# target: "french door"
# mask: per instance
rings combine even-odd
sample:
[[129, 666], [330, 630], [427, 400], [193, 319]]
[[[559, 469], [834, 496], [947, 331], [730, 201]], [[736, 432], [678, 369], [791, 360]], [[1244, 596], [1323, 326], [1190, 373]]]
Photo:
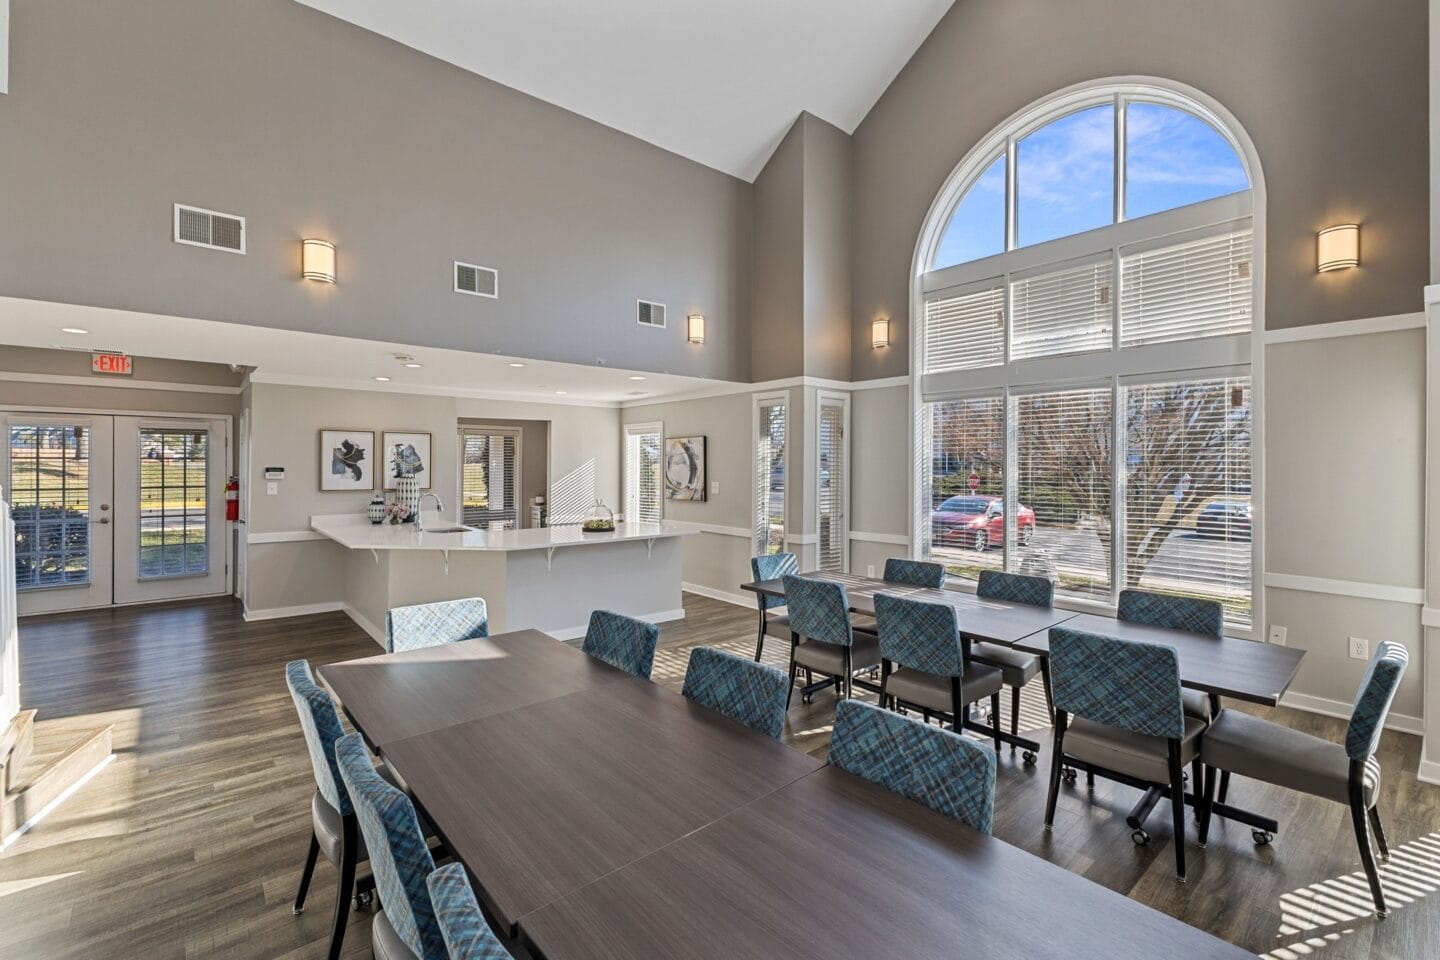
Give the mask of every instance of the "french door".
[[0, 471], [0, 482], [15, 519], [15, 582], [19, 614], [26, 615], [224, 593], [228, 584], [224, 486], [227, 470], [228, 420], [0, 412], [0, 425], [9, 443]]

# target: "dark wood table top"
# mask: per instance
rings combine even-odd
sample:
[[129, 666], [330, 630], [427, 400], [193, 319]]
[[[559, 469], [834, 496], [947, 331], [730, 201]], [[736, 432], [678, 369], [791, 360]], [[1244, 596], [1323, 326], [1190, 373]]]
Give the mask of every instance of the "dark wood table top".
[[[806, 577], [840, 583], [846, 587], [851, 612], [874, 616], [874, 595], [883, 592], [923, 601], [950, 605], [956, 609], [961, 631], [971, 639], [1013, 645], [1023, 638], [1070, 620], [1077, 615], [1071, 611], [990, 600], [958, 591], [917, 587], [847, 574], [818, 572], [802, 574]], [[770, 580], [743, 584], [741, 589], [777, 597], [784, 597], [783, 580]]]
[[[1186, 687], [1230, 698], [1274, 706], [1294, 679], [1304, 654], [1304, 650], [1244, 639], [1212, 636], [1133, 623], [1096, 615], [1080, 615], [1064, 623], [1065, 627], [1134, 641], [1167, 645], [1177, 650], [1182, 683]], [[1032, 653], [1049, 654], [1049, 638], [1046, 630], [1021, 640], [1016, 648]]]
[[480, 897], [503, 927], [512, 927], [520, 917], [719, 818], [741, 806], [816, 770], [821, 762], [656, 685], [627, 677], [627, 682], [609, 684], [386, 744], [383, 755], [404, 779], [446, 843], [477, 879]]
[[834, 768], [825, 767], [521, 919], [521, 931], [536, 956], [551, 960], [590, 960], [685, 957], [689, 960], [827, 960], [831, 958], [1033, 958], [1063, 956], [1077, 960], [1147, 960], [1158, 957], [1254, 959], [1249, 953], [1048, 862]]
[[632, 679], [627, 675], [538, 630], [524, 630], [484, 638], [320, 666], [318, 672], [344, 706], [350, 718], [372, 744], [381, 747], [390, 742], [582, 690]]

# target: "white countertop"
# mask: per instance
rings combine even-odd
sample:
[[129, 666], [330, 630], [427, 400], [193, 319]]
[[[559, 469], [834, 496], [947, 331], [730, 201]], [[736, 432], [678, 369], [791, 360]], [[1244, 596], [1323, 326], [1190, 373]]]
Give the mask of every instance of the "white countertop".
[[311, 529], [350, 549], [390, 550], [481, 551], [512, 551], [544, 549], [679, 537], [698, 532], [692, 525], [673, 521], [654, 523], [618, 523], [614, 532], [584, 534], [578, 524], [531, 529], [509, 530], [492, 533], [476, 527], [457, 532], [437, 532], [442, 528], [453, 528], [460, 525], [438, 518], [426, 518], [428, 530], [417, 531], [414, 524], [372, 524], [365, 516], [357, 514], [311, 516]]

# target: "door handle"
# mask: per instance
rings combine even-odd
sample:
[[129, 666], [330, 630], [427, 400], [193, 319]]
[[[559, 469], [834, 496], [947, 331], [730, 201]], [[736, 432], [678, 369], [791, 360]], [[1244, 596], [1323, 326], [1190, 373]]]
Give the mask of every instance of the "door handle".
[[103, 517], [96, 521], [91, 521], [100, 525], [107, 525], [111, 522], [109, 517]]

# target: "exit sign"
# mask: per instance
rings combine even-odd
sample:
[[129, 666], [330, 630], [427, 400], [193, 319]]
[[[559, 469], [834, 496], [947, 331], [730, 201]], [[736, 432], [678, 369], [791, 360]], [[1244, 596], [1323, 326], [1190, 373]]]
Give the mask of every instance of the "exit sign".
[[132, 358], [126, 355], [110, 353], [92, 353], [92, 372], [97, 374], [116, 375], [132, 375]]

